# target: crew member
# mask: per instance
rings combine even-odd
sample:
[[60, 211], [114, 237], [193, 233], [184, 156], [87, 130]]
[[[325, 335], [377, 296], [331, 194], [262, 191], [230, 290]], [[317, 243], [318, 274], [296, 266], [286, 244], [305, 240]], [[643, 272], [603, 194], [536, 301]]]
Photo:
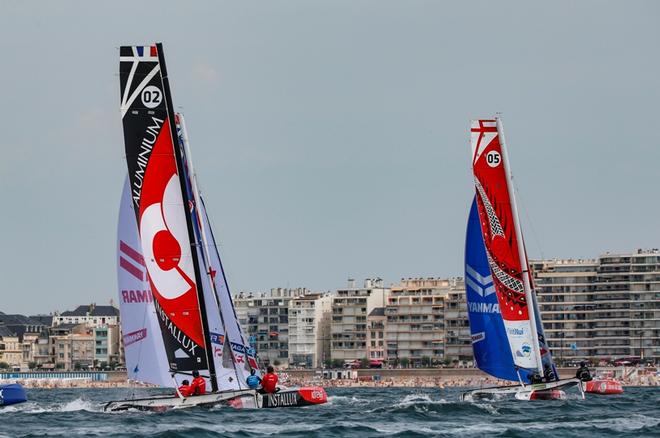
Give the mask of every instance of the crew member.
[[260, 385], [262, 383], [262, 379], [258, 376], [257, 377], [256, 372], [254, 368], [250, 370], [250, 376], [247, 377], [246, 382], [249, 388], [252, 389], [257, 389]]
[[262, 389], [259, 391], [262, 393], [274, 393], [278, 391], [277, 385], [278, 379], [277, 373], [276, 375], [272, 366], [267, 366], [267, 372], [262, 378], [261, 385], [262, 383]]
[[551, 382], [555, 380], [556, 380], [555, 374], [552, 368], [549, 364], [546, 364], [544, 368], [544, 373], [545, 381], [547, 382]]
[[580, 379], [582, 381], [591, 381], [592, 377], [590, 372], [585, 361], [582, 361], [576, 373], [576, 378]]
[[190, 397], [192, 394], [192, 388], [189, 381], [187, 380], [183, 380], [181, 385], [178, 389], [178, 393], [183, 397]]
[[198, 370], [193, 370], [192, 374], [194, 378], [191, 384], [192, 395], [204, 395], [206, 392], [206, 383], [203, 377], [200, 376]]
[[543, 380], [538, 372], [533, 372], [528, 375], [528, 379], [529, 378], [531, 384], [536, 384], [541, 383], [544, 381]]

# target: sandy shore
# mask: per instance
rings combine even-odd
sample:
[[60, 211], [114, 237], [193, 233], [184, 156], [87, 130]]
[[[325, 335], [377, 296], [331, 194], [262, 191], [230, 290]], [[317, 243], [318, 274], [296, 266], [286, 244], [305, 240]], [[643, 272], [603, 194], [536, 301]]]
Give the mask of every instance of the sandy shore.
[[[405, 371], [396, 376], [380, 375], [375, 370], [369, 375], [359, 375], [355, 378], [333, 379], [323, 379], [315, 375], [300, 376], [295, 372], [288, 373], [284, 371], [279, 372], [281, 385], [290, 386], [309, 386], [313, 385], [325, 387], [410, 387], [433, 388], [474, 387], [500, 386], [511, 384], [510, 382], [493, 378], [481, 373], [471, 371], [463, 373], [453, 373], [447, 376], [420, 376], [412, 370], [408, 375]], [[33, 379], [16, 379], [11, 381], [19, 383], [28, 388], [142, 388], [155, 387], [152, 385], [121, 379], [113, 379], [106, 381], [94, 381], [88, 378], [35, 378]], [[625, 386], [660, 386], [660, 377], [655, 370], [628, 369], [616, 378]], [[604, 377], [612, 374], [607, 371], [601, 371], [594, 374]], [[571, 377], [565, 373], [562, 373], [563, 378]], [[0, 381], [0, 383], [9, 383], [10, 381]]]

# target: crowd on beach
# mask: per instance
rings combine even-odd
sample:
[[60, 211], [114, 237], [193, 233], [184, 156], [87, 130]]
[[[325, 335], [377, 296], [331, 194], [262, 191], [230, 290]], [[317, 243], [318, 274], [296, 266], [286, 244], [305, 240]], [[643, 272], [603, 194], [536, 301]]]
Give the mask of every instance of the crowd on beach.
[[55, 378], [51, 379], [18, 379], [14, 381], [27, 388], [42, 388], [46, 389], [59, 388], [137, 388], [154, 387], [154, 385], [144, 383], [125, 380], [121, 381], [96, 381], [86, 378], [72, 378], [62, 379]]
[[[283, 371], [280, 375], [282, 385], [290, 387], [315, 385], [325, 387], [424, 387], [428, 388], [477, 387], [484, 387], [508, 385], [510, 382], [486, 376], [475, 376], [471, 375], [442, 377], [438, 376], [399, 376], [393, 377], [363, 376], [354, 378], [332, 379], [315, 377], [311, 378], [302, 378], [290, 376]], [[38, 379], [19, 379], [15, 381], [28, 388], [138, 388], [153, 387], [153, 385], [127, 380], [115, 380], [97, 381], [86, 378], [40, 378]], [[656, 370], [643, 370], [630, 368], [631, 371], [616, 379], [625, 386], [660, 386], [660, 376]], [[600, 377], [608, 377], [607, 371]]]
[[[326, 387], [413, 387], [442, 388], [467, 387], [471, 388], [488, 387], [510, 385], [509, 381], [487, 377], [466, 377], [390, 377], [379, 379], [360, 378], [356, 379], [303, 379], [289, 378], [283, 383], [289, 386], [303, 386], [316, 385]], [[627, 386], [649, 386], [656, 387], [660, 386], [660, 376], [656, 373], [636, 373], [616, 380]]]

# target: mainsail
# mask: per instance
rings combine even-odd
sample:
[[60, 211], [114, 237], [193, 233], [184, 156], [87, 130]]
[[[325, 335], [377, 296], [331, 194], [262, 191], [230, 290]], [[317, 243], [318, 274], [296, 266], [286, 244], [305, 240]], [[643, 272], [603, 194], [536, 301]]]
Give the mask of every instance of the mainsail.
[[175, 146], [177, 136], [165, 63], [161, 43], [154, 46], [124, 46], [120, 48], [120, 70], [121, 108], [128, 174], [142, 250], [170, 370], [178, 372], [188, 372], [194, 370], [208, 370], [213, 391], [218, 390], [202, 285], [197, 250], [192, 250], [195, 239], [193, 226], [185, 196], [186, 184], [179, 147]]
[[471, 126], [472, 166], [476, 190], [476, 201], [486, 258], [492, 278], [509, 346], [515, 367], [531, 370], [536, 370], [543, 376], [537, 330], [536, 310], [533, 302], [527, 258], [524, 249], [515, 200], [513, 193], [506, 152], [500, 121], [496, 120], [473, 120]]
[[477, 367], [483, 371], [497, 378], [516, 381], [522, 378], [524, 382], [528, 383], [527, 372], [519, 377], [516, 372], [496, 294], [495, 287], [489, 265], [483, 240], [477, 207], [477, 202], [475, 197], [470, 210], [466, 235], [465, 258], [465, 279], [468, 314], [472, 346]]
[[173, 382], [169, 374], [166, 355], [146, 271], [146, 265], [142, 253], [128, 179], [126, 178], [122, 194], [117, 233], [117, 269], [122, 331], [128, 379], [164, 386], [172, 386]]

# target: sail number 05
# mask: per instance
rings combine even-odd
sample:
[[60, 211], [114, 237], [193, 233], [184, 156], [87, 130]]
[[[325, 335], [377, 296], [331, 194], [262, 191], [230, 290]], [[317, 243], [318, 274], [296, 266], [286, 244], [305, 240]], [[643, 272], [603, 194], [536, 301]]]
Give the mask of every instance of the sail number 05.
[[486, 156], [486, 160], [487, 164], [491, 167], [497, 167], [501, 162], [501, 156], [499, 152], [497, 151], [489, 151]]
[[141, 94], [141, 99], [144, 106], [148, 108], [152, 109], [158, 106], [162, 101], [162, 91], [157, 87], [152, 85], [144, 88]]

